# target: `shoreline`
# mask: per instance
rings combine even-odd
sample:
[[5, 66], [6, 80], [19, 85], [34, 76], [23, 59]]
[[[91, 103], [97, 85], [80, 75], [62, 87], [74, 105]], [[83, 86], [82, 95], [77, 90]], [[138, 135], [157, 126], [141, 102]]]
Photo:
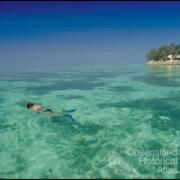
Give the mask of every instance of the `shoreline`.
[[149, 61], [145, 63], [147, 64], [145, 65], [180, 65], [180, 61]]

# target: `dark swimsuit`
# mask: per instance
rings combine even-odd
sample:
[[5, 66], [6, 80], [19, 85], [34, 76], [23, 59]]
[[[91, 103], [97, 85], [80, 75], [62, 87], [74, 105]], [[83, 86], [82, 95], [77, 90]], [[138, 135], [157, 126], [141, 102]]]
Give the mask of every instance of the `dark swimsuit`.
[[43, 111], [44, 112], [49, 112], [53, 113], [54, 112], [50, 109], [48, 108]]

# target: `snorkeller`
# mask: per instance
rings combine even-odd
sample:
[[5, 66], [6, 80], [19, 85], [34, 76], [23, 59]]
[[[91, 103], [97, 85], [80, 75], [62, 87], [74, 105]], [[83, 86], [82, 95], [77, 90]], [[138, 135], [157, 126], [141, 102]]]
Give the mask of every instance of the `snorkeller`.
[[43, 107], [42, 105], [31, 103], [33, 102], [28, 102], [26, 106], [27, 106], [27, 109], [31, 109], [36, 112], [46, 112], [50, 115], [57, 116], [61, 115], [65, 115], [67, 113], [74, 112], [75, 110], [75, 109], [59, 112], [55, 112], [51, 109], [47, 107]]

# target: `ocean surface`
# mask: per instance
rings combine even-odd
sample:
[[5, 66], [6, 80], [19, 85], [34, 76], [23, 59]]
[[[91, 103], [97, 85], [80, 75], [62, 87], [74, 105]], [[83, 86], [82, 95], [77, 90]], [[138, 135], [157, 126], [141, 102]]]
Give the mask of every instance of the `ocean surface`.
[[[106, 65], [102, 66], [80, 66], [57, 68], [12, 69], [0, 69], [0, 178], [172, 178], [176, 179], [180, 178], [180, 157], [179, 153], [180, 139], [180, 66], [171, 66], [149, 67], [141, 65], [121, 65], [111, 66]], [[59, 116], [50, 116], [46, 113], [39, 113], [26, 109], [26, 103], [29, 101], [39, 104], [52, 109], [57, 112], [68, 111], [72, 111]]]

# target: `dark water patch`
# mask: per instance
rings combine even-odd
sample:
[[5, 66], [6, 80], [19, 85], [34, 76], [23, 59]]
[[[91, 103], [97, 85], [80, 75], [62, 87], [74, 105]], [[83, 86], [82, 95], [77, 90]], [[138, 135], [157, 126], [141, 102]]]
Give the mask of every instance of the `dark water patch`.
[[56, 116], [51, 118], [51, 125], [55, 125], [56, 130], [58, 128], [63, 128], [63, 132], [64, 130], [65, 132], [69, 137], [70, 135], [69, 139], [70, 138], [75, 135], [79, 134], [84, 135], [84, 132], [85, 134], [82, 124], [78, 122], [79, 121], [75, 119], [72, 115], [68, 114], [61, 116]]
[[115, 71], [100, 72], [97, 72], [93, 74], [87, 74], [85, 77], [85, 79], [91, 79], [98, 80], [100, 78], [114, 78], [120, 76], [125, 75], [129, 74], [127, 75], [132, 74], [136, 72], [130, 71], [123, 71], [119, 70], [118, 72], [117, 70]]
[[151, 153], [153, 149], [154, 151], [159, 149], [163, 149], [163, 142], [161, 142], [157, 139], [153, 139], [155, 140], [147, 140], [144, 142], [140, 142], [142, 143], [138, 144], [138, 149], [143, 152], [145, 150], [149, 150], [149, 153], [151, 150]]
[[156, 113], [150, 120], [151, 122], [151, 127], [156, 128], [154, 129], [158, 128], [160, 130], [164, 131], [168, 131], [170, 129], [174, 128], [175, 125], [176, 127], [176, 123], [173, 123], [172, 120], [166, 117], [161, 116], [163, 117], [157, 115]]
[[163, 72], [151, 72], [152, 75], [162, 75], [166, 74], [166, 73], [162, 71]]
[[71, 81], [69, 82], [61, 82], [48, 85], [42, 85], [35, 87], [36, 86], [26, 88], [26, 91], [29, 91], [33, 93], [34, 94], [40, 95], [42, 94], [46, 94], [52, 91], [61, 90], [72, 90], [76, 89], [81, 90], [92, 90], [96, 87], [100, 86], [104, 86], [106, 84], [103, 82], [96, 82], [80, 81]]
[[132, 92], [136, 91], [136, 89], [130, 86], [115, 86], [108, 88], [112, 91], [119, 92]]
[[178, 164], [177, 162], [178, 166], [177, 168], [178, 170], [178, 171], [175, 176], [175, 179], [180, 179], [180, 157], [178, 157]]
[[78, 78], [84, 81], [99, 81], [101, 77], [102, 78], [113, 78], [123, 75], [132, 74], [136, 72], [134, 71], [129, 71], [120, 69], [118, 70], [116, 69], [115, 71], [111, 70], [110, 71], [102, 70], [96, 71], [98, 70], [94, 71], [93, 70], [91, 71], [87, 71], [89, 72], [83, 71], [82, 73], [82, 71], [78, 73], [72, 74], [68, 77], [74, 78]]
[[89, 74], [88, 73], [87, 78], [107, 78], [110, 77], [108, 78], [116, 77], [125, 73], [121, 72], [113, 72], [109, 71], [111, 72], [98, 72], [93, 74]]
[[[80, 85], [77, 86], [79, 87], [75, 87], [77, 89], [81, 89], [85, 90], [89, 88], [92, 89], [90, 85], [88, 84], [93, 84], [100, 83], [95, 81], [99, 81], [100, 78], [111, 78], [116, 77], [125, 73], [126, 72], [99, 72], [91, 73], [84, 72], [72, 74], [68, 73], [31, 73], [27, 72], [29, 73], [21, 73], [13, 74], [10, 76], [3, 79], [4, 81], [9, 82], [41, 82], [44, 78], [46, 81], [46, 78], [50, 79], [51, 78], [58, 78], [59, 83], [63, 83], [63, 84], [66, 88], [63, 89], [63, 90], [68, 88], [70, 89], [74, 89], [74, 86], [75, 85], [71, 85], [71, 86], [67, 83], [76, 84], [80, 84], [84, 82], [86, 83], [84, 87], [80, 87]], [[58, 83], [54, 85], [57, 86], [58, 84]], [[61, 89], [62, 89], [62, 87], [58, 87]], [[88, 86], [86, 89], [85, 86]], [[100, 82], [102, 83], [104, 82]], [[44, 88], [46, 88], [45, 86]]]
[[[89, 160], [91, 159], [92, 160], [95, 156], [101, 149], [102, 148], [95, 143], [97, 142], [97, 139], [92, 137], [90, 139], [82, 138], [77, 142], [73, 149], [72, 156], [74, 160], [71, 165], [70, 167], [72, 170], [74, 166], [77, 170], [84, 170], [81, 173], [81, 175], [88, 171], [90, 169], [92, 169], [92, 164]], [[96, 144], [96, 145], [97, 146], [93, 146], [93, 144]], [[81, 154], [80, 156], [78, 155]]]
[[59, 95], [56, 97], [67, 100], [78, 99], [87, 99], [83, 96], [79, 95]]
[[163, 77], [152, 75], [141, 75], [137, 76], [133, 76], [132, 79], [133, 80], [142, 82], [148, 84], [156, 86], [160, 86], [175, 87], [180, 87], [180, 83], [174, 80], [174, 78], [170, 77]]
[[0, 98], [0, 103], [3, 103], [4, 101], [4, 99], [2, 98]]
[[85, 135], [85, 137], [80, 139], [80, 141], [79, 139], [77, 143], [76, 141], [76, 145], [82, 146], [85, 147], [86, 145], [86, 147], [90, 145], [96, 144], [98, 142], [97, 138], [93, 137], [95, 136], [90, 136], [90, 138], [88, 138], [89, 136], [86, 137]]
[[[67, 114], [63, 116], [56, 116], [51, 118], [51, 122], [61, 126], [61, 127], [63, 126], [68, 129], [70, 129], [75, 132], [78, 133], [82, 134], [83, 135], [94, 135], [98, 133], [100, 131], [104, 129], [105, 128], [101, 125], [93, 123], [87, 123], [83, 125], [76, 120], [72, 115], [68, 114]], [[92, 142], [90, 143], [95, 143], [93, 142]]]
[[0, 124], [0, 130], [5, 130], [10, 129], [8, 130], [13, 130], [17, 129], [17, 125], [15, 124], [10, 125], [12, 124]]
[[7, 179], [7, 177], [11, 177], [12, 175], [12, 177], [19, 173], [20, 173], [27, 170], [28, 164], [26, 160], [19, 154], [14, 155], [14, 151], [11, 156], [15, 162], [14, 164], [16, 164], [12, 170], [8, 170], [8, 167], [7, 170], [4, 172], [0, 172], [0, 174], [1, 178], [5, 177], [3, 178]]
[[[127, 72], [117, 71], [115, 72], [111, 71], [109, 72], [101, 72], [89, 73], [85, 72], [77, 74], [72, 74], [65, 78], [61, 77], [59, 81], [53, 84], [47, 85], [42, 85], [35, 87], [36, 86], [27, 88], [27, 91], [31, 91], [37, 95], [49, 93], [50, 91], [57, 90], [67, 90], [71, 89], [88, 90], [92, 90], [96, 87], [103, 86], [105, 85], [105, 82], [101, 81], [102, 82], [96, 82], [101, 78], [111, 78], [119, 76], [124, 74], [128, 74], [131, 72]], [[117, 87], [113, 89], [115, 90], [116, 89], [117, 91], [118, 87]], [[66, 81], [67, 80], [69, 81]]]
[[153, 117], [151, 120], [152, 126], [155, 128], [163, 129], [174, 128], [178, 130], [180, 130], [180, 120], [179, 122], [180, 114], [180, 108], [174, 105], [172, 105], [172, 102], [178, 103], [177, 102], [176, 96], [171, 98], [161, 98], [143, 99], [131, 101], [125, 102], [127, 101], [122, 101], [114, 103], [104, 103], [98, 104], [98, 106], [100, 109], [109, 108], [107, 107], [122, 108], [126, 107], [131, 108], [135, 108], [145, 110], [151, 110], [153, 113]]
[[[96, 136], [96, 135], [99, 131], [104, 130], [104, 127], [101, 125], [93, 123], [87, 123], [82, 126], [83, 133], [82, 136], [78, 136], [81, 137], [78, 139], [73, 147], [73, 151], [72, 155], [73, 159], [75, 159], [72, 164], [72, 168], [75, 167], [79, 169], [87, 169], [92, 168], [89, 159], [90, 159], [94, 158], [97, 153], [101, 150], [101, 144], [97, 143], [99, 142], [97, 137]], [[81, 154], [81, 156], [77, 155], [80, 154]]]
[[50, 73], [46, 72], [48, 73], [44, 72], [16, 72], [8, 74], [10, 76], [16, 78], [44, 78], [55, 77], [59, 76], [59, 73], [57, 73], [51, 72], [53, 73], [49, 72]]
[[[138, 146], [138, 151], [141, 152], [141, 157], [143, 157], [146, 159], [153, 159], [153, 158], [157, 159], [162, 162], [164, 161], [165, 162], [164, 159], [166, 160], [168, 159], [177, 160], [176, 155], [174, 155], [175, 150], [170, 143], [168, 146], [162, 138], [160, 139], [147, 140], [143, 142], [141, 142]], [[177, 167], [177, 163], [158, 163], [156, 164], [152, 164], [152, 166], [147, 169], [151, 171], [149, 172], [152, 174], [157, 174], [157, 170], [160, 168], [165, 167], [169, 170], [173, 168], [174, 169], [178, 168]], [[159, 171], [158, 174], [159, 178], [165, 177], [164, 176], [164, 172], [166, 171]], [[162, 153], [161, 150], [165, 150], [166, 153]], [[140, 171], [140, 172], [144, 173], [141, 171], [142, 169], [142, 167], [140, 167]], [[137, 163], [137, 160], [136, 161]]]
[[84, 132], [90, 135], [94, 135], [98, 133], [99, 131], [104, 129], [104, 126], [98, 124], [92, 123], [88, 123], [84, 125], [83, 124], [83, 128]]
[[26, 171], [28, 167], [28, 163], [26, 159], [23, 157], [22, 156], [19, 152], [16, 156], [16, 171], [19, 172]]
[[57, 78], [62, 79], [64, 74], [57, 73], [53, 73], [52, 71], [52, 73], [38, 72], [14, 72], [12, 73], [8, 73], [2, 77], [1, 76], [1, 80], [9, 82], [17, 82], [21, 81], [28, 82], [35, 82], [43, 80], [41, 79], [52, 78]]
[[8, 79], [3, 79], [3, 81], [10, 82], [10, 83], [13, 82], [37, 82], [38, 80], [38, 82], [42, 79], [34, 78], [10, 78]]
[[72, 74], [72, 75], [68, 77], [73, 80], [74, 78], [74, 80], [79, 79], [82, 81], [93, 82], [93, 81], [97, 81], [101, 78], [107, 78], [116, 77], [112, 74], [109, 74], [109, 75], [105, 73], [91, 73], [91, 72], [87, 74], [88, 73], [82, 72], [84, 73], [75, 74], [77, 75]]
[[54, 123], [55, 123], [62, 126], [67, 126], [69, 127], [72, 126], [70, 127], [74, 126], [81, 127], [81, 124], [75, 119], [74, 119], [72, 115], [68, 114], [61, 116], [55, 116], [51, 118], [51, 122]]

